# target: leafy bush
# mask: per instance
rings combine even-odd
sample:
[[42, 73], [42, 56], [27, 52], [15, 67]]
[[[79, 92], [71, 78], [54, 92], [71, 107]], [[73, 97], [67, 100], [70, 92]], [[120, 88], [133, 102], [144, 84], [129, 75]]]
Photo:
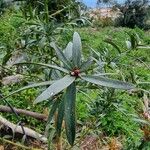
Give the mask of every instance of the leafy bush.
[[148, 1], [146, 0], [142, 1], [144, 0], [127, 0], [123, 6], [121, 5], [116, 5], [120, 10], [122, 14], [116, 21], [116, 24], [120, 26], [123, 26], [133, 28], [137, 26], [137, 27], [141, 28], [145, 28], [146, 26], [147, 15], [148, 9]]
[[97, 27], [101, 27], [112, 26], [114, 25], [114, 22], [111, 17], [103, 17], [105, 18], [100, 17], [102, 18], [96, 19], [93, 21], [93, 26]]
[[[112, 91], [114, 90], [109, 90], [105, 89], [101, 94], [99, 94], [95, 101], [92, 102], [90, 111], [91, 117], [95, 117], [96, 122], [96, 126], [105, 134], [111, 136], [115, 136], [119, 137], [120, 135], [124, 136], [124, 148], [127, 147], [127, 149], [133, 147], [133, 149], [138, 147], [141, 144], [143, 135], [141, 128], [140, 123], [139, 124], [133, 119], [138, 118], [137, 114], [141, 111], [140, 99], [136, 97], [130, 96], [128, 94], [124, 93], [119, 94], [119, 93]], [[139, 105], [136, 104], [138, 103]]]
[[[30, 111], [34, 110], [35, 112], [39, 112], [43, 113], [44, 111], [45, 110], [40, 108], [42, 107], [37, 105], [35, 106], [33, 105], [33, 101], [35, 98], [35, 97], [39, 91], [35, 89], [29, 89], [29, 90], [21, 92], [21, 95], [15, 94], [17, 95], [13, 95], [10, 99], [9, 97], [7, 100], [11, 105], [13, 107], [23, 109], [30, 110]], [[17, 124], [20, 120], [21, 121], [26, 124], [27, 124], [31, 127], [33, 127], [33, 126], [39, 130], [41, 130], [41, 131], [45, 128], [43, 122], [37, 120], [30, 117], [28, 117], [24, 115], [23, 116], [19, 116], [19, 121], [18, 118], [14, 113], [11, 114], [7, 113], [3, 113], [4, 116], [9, 120]], [[20, 83], [20, 85], [19, 84], [15, 85], [4, 86], [1, 88], [1, 92], [5, 95], [6, 95], [10, 92], [12, 88], [15, 89], [16, 89], [23, 84], [24, 83]], [[2, 101], [0, 101], [0, 105], [4, 105], [6, 104]]]
[[[53, 1], [43, 0], [38, 1], [36, 0], [29, 0], [25, 1], [23, 0], [23, 3], [20, 3], [21, 9], [23, 13], [23, 17], [24, 15], [26, 19], [27, 18], [33, 19], [37, 17], [37, 16], [43, 20], [46, 20], [47, 23], [51, 18], [55, 17], [54, 18], [59, 22], [61, 22], [67, 19], [73, 18], [78, 17], [79, 15], [78, 10], [79, 12], [79, 4], [81, 3], [74, 1], [76, 0], [51, 0]], [[19, 0], [14, 0], [17, 1], [21, 1]], [[52, 15], [53, 14], [55, 15]], [[51, 15], [53, 16], [50, 16]]]
[[15, 43], [16, 40], [19, 35], [19, 31], [20, 33], [19, 29], [20, 29], [19, 27], [23, 24], [25, 20], [23, 18], [15, 16], [20, 14], [19, 13], [18, 11], [17, 15], [15, 11], [8, 11], [10, 10], [6, 11], [3, 15], [3, 16], [0, 17], [1, 21], [0, 22], [0, 46], [13, 47], [14, 47]]

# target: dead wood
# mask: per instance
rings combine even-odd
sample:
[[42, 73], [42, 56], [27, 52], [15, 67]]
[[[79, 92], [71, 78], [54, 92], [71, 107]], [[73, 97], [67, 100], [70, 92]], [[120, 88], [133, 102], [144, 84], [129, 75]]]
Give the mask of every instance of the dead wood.
[[15, 125], [17, 124], [12, 123], [0, 115], [0, 124], [4, 124], [2, 125], [9, 127], [12, 131], [13, 133], [17, 133], [24, 134], [25, 131], [26, 136], [28, 136], [39, 140], [45, 143], [47, 142], [47, 138], [33, 130], [29, 128], [25, 127], [23, 127], [24, 131], [23, 131], [21, 126], [19, 125]]
[[[41, 120], [47, 121], [47, 116], [43, 114], [39, 113], [26, 110], [22, 109], [19, 109], [13, 108], [16, 113], [19, 114], [25, 115], [28, 116]], [[6, 112], [13, 113], [13, 112], [10, 107], [6, 106], [0, 105], [0, 112]]]

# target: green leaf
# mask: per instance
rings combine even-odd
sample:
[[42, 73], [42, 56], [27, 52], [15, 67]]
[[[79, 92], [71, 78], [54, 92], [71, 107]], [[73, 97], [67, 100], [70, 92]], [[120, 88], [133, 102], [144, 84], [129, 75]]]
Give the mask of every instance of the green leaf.
[[65, 125], [66, 133], [69, 144], [73, 146], [75, 138], [76, 125], [75, 121], [76, 123], [75, 114], [75, 108], [76, 92], [76, 88], [75, 83], [73, 83], [67, 88], [65, 98], [65, 117], [64, 115]]
[[119, 47], [112, 41], [110, 39], [106, 39], [103, 41], [111, 45], [115, 48], [116, 48], [116, 49], [120, 54], [121, 52], [121, 51]]
[[11, 52], [7, 52], [7, 54], [3, 57], [2, 61], [2, 65], [6, 65], [7, 61], [11, 58], [12, 54]]
[[80, 67], [81, 63], [81, 49], [82, 51], [81, 39], [78, 33], [76, 31], [73, 36], [73, 44], [72, 53], [72, 57], [73, 63], [75, 67]]
[[64, 114], [65, 108], [65, 98], [63, 97], [60, 104], [58, 109], [58, 113], [56, 125], [56, 131], [59, 138], [61, 134], [61, 132], [62, 126]]
[[54, 114], [56, 111], [56, 110], [58, 107], [60, 103], [60, 100], [58, 99], [56, 99], [53, 104], [49, 113], [48, 120], [47, 121], [47, 125], [52, 121]]
[[41, 63], [27, 62], [23, 62], [21, 63], [17, 63], [14, 65], [24, 65], [24, 64], [28, 65], [32, 64], [30, 65], [39, 65], [45, 67], [52, 68], [50, 69], [55, 69], [61, 71], [65, 73], [69, 73], [70, 72], [66, 69], [58, 66], [47, 64]]
[[127, 49], [131, 49], [132, 48], [131, 43], [128, 39], [126, 42], [126, 45]]
[[81, 73], [82, 72], [88, 70], [91, 65], [93, 61], [92, 58], [90, 58], [85, 62], [83, 62], [80, 68]]
[[61, 51], [63, 50], [59, 50], [61, 49], [57, 46], [56, 45], [54, 42], [51, 42], [50, 44], [52, 48], [54, 48], [57, 55], [60, 60], [61, 61], [62, 61], [65, 67], [70, 70], [72, 69], [72, 65], [71, 64], [67, 59], [63, 52]]
[[46, 82], [37, 83], [26, 86], [15, 91], [11, 93], [2, 99], [5, 99], [11, 96], [24, 90], [37, 87], [42, 86], [50, 85], [56, 81], [44, 81]]
[[150, 49], [150, 46], [137, 46], [137, 48], [142, 49]]
[[133, 89], [134, 87], [134, 85], [132, 84], [117, 80], [115, 80], [99, 76], [81, 76], [82, 79], [86, 81], [90, 82], [94, 84], [101, 85], [99, 86], [104, 86], [118, 89], [122, 89], [126, 90]]
[[100, 57], [100, 53], [94, 50], [93, 48], [89, 47], [90, 48], [90, 52], [91, 52], [93, 57], [97, 59], [101, 58]]
[[43, 93], [39, 95], [34, 102], [34, 103], [38, 103], [48, 99], [49, 98], [50, 98], [57, 94], [67, 87], [73, 82], [74, 82], [75, 79], [76, 78], [69, 75], [66, 75], [64, 78], [60, 79], [55, 82], [50, 86], [43, 92], [41, 92]]
[[60, 103], [60, 99], [56, 99], [53, 103], [53, 104], [49, 113], [49, 114], [46, 126], [45, 133], [46, 135], [49, 131], [48, 132], [49, 128], [49, 127], [55, 113]]
[[64, 53], [65, 57], [69, 60], [71, 60], [72, 56], [72, 49], [73, 43], [71, 42], [70, 41], [64, 51]]
[[133, 49], [137, 47], [138, 45], [137, 35], [133, 33], [127, 32], [126, 32], [129, 36], [130, 37], [131, 47]]
[[134, 121], [141, 124], [141, 123], [144, 124], [150, 125], [149, 121], [143, 119], [137, 118], [133, 118]]

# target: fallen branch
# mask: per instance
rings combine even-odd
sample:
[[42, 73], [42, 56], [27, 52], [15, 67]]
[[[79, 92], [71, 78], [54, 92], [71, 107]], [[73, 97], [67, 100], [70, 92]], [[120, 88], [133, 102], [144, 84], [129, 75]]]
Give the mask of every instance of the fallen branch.
[[[26, 110], [13, 108], [14, 110], [17, 114], [21, 114], [35, 118], [41, 120], [47, 121], [47, 116], [46, 115], [35, 112], [29, 111]], [[13, 112], [10, 107], [5, 106], [1, 105], [0, 106], [0, 112], [6, 112], [13, 113]]]
[[[18, 133], [23, 134], [23, 131], [21, 126], [19, 125], [14, 125], [16, 124], [9, 122], [7, 119], [3, 118], [0, 114], [0, 124], [2, 124], [10, 128], [11, 128], [12, 132], [14, 133]], [[37, 139], [45, 143], [47, 142], [47, 138], [31, 129], [30, 129], [26, 127], [24, 127], [25, 134], [30, 137]]]
[[[31, 148], [25, 146], [17, 143], [15, 143], [6, 139], [2, 138], [0, 138], [0, 142], [1, 141], [5, 143], [13, 145], [17, 147], [19, 147], [26, 150], [31, 150]], [[0, 148], [0, 150], [1, 150], [1, 149]]]

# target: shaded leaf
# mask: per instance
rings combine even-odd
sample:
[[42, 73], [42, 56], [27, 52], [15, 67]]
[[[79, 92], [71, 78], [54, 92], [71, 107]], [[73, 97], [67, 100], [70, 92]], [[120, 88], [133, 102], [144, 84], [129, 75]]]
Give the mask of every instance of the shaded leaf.
[[2, 65], [6, 65], [7, 61], [11, 58], [12, 54], [10, 51], [9, 53], [5, 53], [7, 54], [3, 57], [2, 61]]
[[68, 61], [66, 57], [62, 51], [63, 50], [59, 50], [61, 49], [57, 46], [56, 45], [54, 42], [51, 42], [50, 44], [52, 48], [54, 48], [57, 55], [60, 60], [61, 61], [62, 61], [65, 67], [70, 70], [72, 69], [71, 63]]
[[43, 93], [39, 95], [34, 102], [34, 103], [38, 103], [48, 99], [57, 94], [61, 91], [67, 87], [73, 82], [74, 82], [75, 79], [76, 78], [69, 75], [66, 75], [64, 78], [60, 79], [55, 82], [50, 86], [43, 92], [41, 92]]
[[125, 32], [129, 35], [130, 39], [131, 47], [133, 49], [137, 47], [138, 45], [138, 40], [136, 34], [128, 32]]
[[60, 103], [60, 100], [58, 99], [56, 99], [53, 104], [49, 113], [49, 114], [47, 122], [45, 131], [46, 133], [46, 135], [49, 129], [49, 124], [50, 124], [57, 109]]
[[73, 83], [67, 88], [65, 98], [65, 117], [64, 115], [65, 122], [65, 126], [67, 138], [70, 145], [73, 145], [74, 144], [75, 136], [76, 126], [75, 121], [76, 123], [75, 116], [75, 106], [76, 94], [76, 90], [75, 83]]
[[5, 99], [11, 96], [24, 90], [37, 87], [42, 86], [50, 85], [51, 84], [55, 82], [53, 81], [44, 81], [46, 82], [37, 83], [26, 86], [15, 91], [11, 93], [7, 96], [2, 99]]
[[93, 48], [89, 47], [90, 49], [91, 54], [92, 53], [93, 58], [99, 59], [100, 57], [100, 53], [94, 50]]
[[116, 49], [120, 54], [121, 52], [121, 51], [119, 47], [112, 41], [110, 39], [106, 39], [103, 41], [111, 45], [115, 48], [116, 48]]
[[53, 69], [51, 73], [51, 77], [53, 80], [57, 80], [61, 78], [62, 78], [62, 76], [59, 70], [55, 70]]
[[58, 107], [60, 103], [60, 100], [58, 99], [56, 100], [55, 100], [50, 111], [47, 122], [47, 125], [52, 121], [54, 114], [56, 111], [56, 110]]
[[115, 80], [99, 76], [81, 76], [82, 79], [89, 82], [102, 86], [104, 86], [114, 88], [127, 90], [135, 88], [134, 87], [134, 85], [132, 84], [117, 80]]
[[73, 63], [75, 67], [80, 67], [81, 63], [81, 49], [82, 51], [81, 39], [78, 33], [76, 31], [73, 36], [73, 44], [72, 53], [72, 57]]
[[85, 62], [83, 62], [80, 68], [81, 73], [82, 72], [88, 70], [91, 65], [93, 61], [92, 58], [90, 58]]
[[65, 73], [69, 73], [69, 71], [68, 70], [58, 66], [48, 64], [40, 63], [27, 62], [23, 62], [21, 63], [17, 63], [13, 65], [24, 65], [24, 64], [28, 65], [32, 64], [30, 65], [37, 65], [50, 68], [53, 69], [55, 69], [61, 71]]
[[65, 106], [65, 98], [63, 97], [59, 106], [58, 111], [57, 119], [56, 126], [56, 131], [58, 136], [60, 137], [61, 133], [62, 126], [64, 114]]

